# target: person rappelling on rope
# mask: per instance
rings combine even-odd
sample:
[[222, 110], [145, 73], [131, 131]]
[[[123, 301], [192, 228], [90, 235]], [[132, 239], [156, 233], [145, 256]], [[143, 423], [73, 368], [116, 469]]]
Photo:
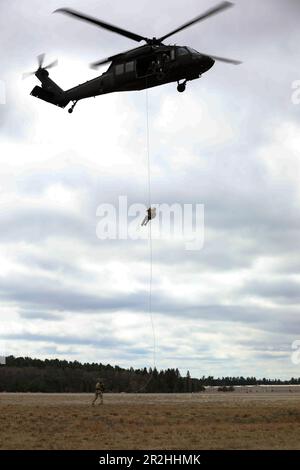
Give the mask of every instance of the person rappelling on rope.
[[147, 209], [147, 214], [144, 219], [141, 225], [144, 226], [145, 226], [152, 220], [156, 217], [156, 208], [151, 208]]

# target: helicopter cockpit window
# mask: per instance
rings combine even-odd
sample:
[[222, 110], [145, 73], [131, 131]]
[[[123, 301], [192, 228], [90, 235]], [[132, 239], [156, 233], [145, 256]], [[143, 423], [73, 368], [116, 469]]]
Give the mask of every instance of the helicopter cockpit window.
[[134, 61], [130, 61], [132, 62], [127, 62], [125, 66], [125, 70], [127, 74], [129, 72], [134, 72]]
[[189, 53], [187, 49], [183, 47], [181, 47], [177, 49], [177, 53], [179, 56], [188, 55]]
[[197, 50], [196, 52], [196, 50], [189, 47], [187, 47], [188, 51], [192, 53], [193, 54], [199, 54]]
[[115, 71], [116, 75], [120, 75], [124, 73], [124, 64], [119, 64], [115, 66]]

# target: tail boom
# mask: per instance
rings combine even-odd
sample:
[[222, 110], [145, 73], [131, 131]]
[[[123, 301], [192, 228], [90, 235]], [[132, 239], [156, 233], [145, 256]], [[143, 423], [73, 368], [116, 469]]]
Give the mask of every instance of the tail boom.
[[49, 73], [44, 69], [40, 69], [36, 72], [36, 76], [40, 81], [42, 86], [35, 86], [31, 92], [31, 95], [42, 100], [62, 108], [66, 107], [70, 101], [70, 99], [67, 95], [65, 91], [60, 88], [54, 81], [49, 78]]

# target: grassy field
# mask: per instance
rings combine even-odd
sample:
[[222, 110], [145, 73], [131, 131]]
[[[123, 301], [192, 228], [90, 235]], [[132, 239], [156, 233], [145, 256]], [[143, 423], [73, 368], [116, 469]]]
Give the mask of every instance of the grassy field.
[[165, 450], [178, 449], [300, 449], [300, 393], [274, 392], [276, 393], [236, 393], [230, 394], [212, 393], [185, 395], [105, 395], [105, 401], [103, 406], [90, 407], [92, 396], [88, 395], [8, 394], [0, 394], [0, 449], [153, 449]]

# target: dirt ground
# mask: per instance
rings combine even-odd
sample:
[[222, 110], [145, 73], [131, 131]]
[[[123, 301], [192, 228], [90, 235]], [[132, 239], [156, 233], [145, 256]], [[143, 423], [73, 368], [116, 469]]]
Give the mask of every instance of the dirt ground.
[[201, 394], [167, 395], [121, 394], [104, 396], [104, 405], [91, 407], [92, 396], [83, 394], [0, 394], [0, 449], [92, 449], [101, 450], [148, 449], [157, 450], [246, 449], [300, 449], [300, 389], [282, 389], [278, 391], [253, 389], [241, 392], [222, 393], [212, 390]]

